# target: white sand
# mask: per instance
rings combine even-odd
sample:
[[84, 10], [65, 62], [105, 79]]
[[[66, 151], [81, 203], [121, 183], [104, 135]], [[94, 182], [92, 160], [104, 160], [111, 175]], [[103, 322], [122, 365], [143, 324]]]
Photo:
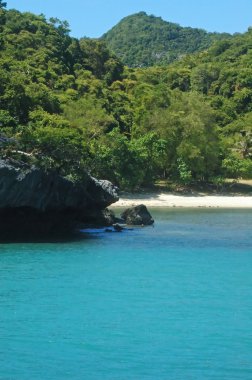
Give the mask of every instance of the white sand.
[[182, 207], [195, 208], [200, 207], [209, 208], [207, 207], [216, 208], [252, 208], [252, 196], [239, 196], [207, 195], [176, 195], [169, 193], [149, 193], [147, 194], [131, 194], [123, 195], [118, 202], [114, 203], [111, 207], [128, 207], [133, 206], [139, 204], [144, 204], [148, 207]]

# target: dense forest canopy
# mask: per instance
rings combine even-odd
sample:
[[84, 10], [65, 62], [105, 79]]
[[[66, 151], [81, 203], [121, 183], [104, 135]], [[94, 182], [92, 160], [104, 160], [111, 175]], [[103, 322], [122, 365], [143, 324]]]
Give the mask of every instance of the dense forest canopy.
[[76, 39], [69, 36], [69, 24], [54, 18], [47, 21], [44, 16], [5, 9], [6, 4], [0, 1], [0, 138], [1, 156], [29, 162], [40, 166], [47, 170], [55, 170], [73, 180], [80, 180], [86, 170], [95, 176], [111, 180], [122, 188], [135, 189], [141, 186], [154, 183], [156, 179], [162, 178], [189, 183], [193, 181], [217, 181], [225, 177], [252, 177], [252, 29], [244, 34], [214, 42], [209, 49], [199, 53], [187, 55], [170, 65], [141, 68], [126, 68], [114, 53], [110, 51], [103, 40], [87, 39]]
[[132, 67], [146, 67], [156, 65], [162, 65], [170, 63], [188, 54], [204, 50], [208, 48], [216, 40], [226, 39], [232, 37], [227, 33], [209, 33], [202, 29], [187, 27], [182, 27], [177, 24], [165, 21], [160, 17], [156, 17], [152, 15], [147, 15], [144, 11], [127, 17], [122, 20], [102, 37], [106, 42], [111, 50], [115, 52], [125, 65]]

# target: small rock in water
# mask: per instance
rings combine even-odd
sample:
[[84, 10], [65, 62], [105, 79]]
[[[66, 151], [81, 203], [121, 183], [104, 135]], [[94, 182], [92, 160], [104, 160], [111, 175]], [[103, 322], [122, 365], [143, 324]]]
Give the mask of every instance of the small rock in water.
[[107, 233], [112, 233], [113, 232], [112, 229], [107, 228], [103, 231]]
[[151, 225], [155, 222], [151, 215], [147, 209], [145, 205], [141, 204], [127, 209], [121, 214], [121, 218], [125, 221], [127, 225]]
[[121, 232], [124, 228], [117, 223], [115, 224], [113, 224], [114, 230], [117, 232]]

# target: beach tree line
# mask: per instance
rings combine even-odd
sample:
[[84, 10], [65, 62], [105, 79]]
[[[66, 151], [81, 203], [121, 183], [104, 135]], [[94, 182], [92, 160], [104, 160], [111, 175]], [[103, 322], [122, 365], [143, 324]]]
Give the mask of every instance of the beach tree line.
[[47, 170], [56, 170], [63, 175], [79, 181], [87, 170], [93, 175], [110, 180], [122, 188], [133, 189], [152, 184], [159, 178], [186, 183], [197, 181], [214, 181], [227, 177], [236, 178], [240, 177], [251, 178], [252, 168], [252, 30], [215, 43], [206, 51], [186, 56], [169, 65], [160, 67], [154, 66], [147, 68], [130, 68], [123, 65], [118, 57], [108, 49], [104, 41], [97, 39], [77, 39], [69, 36], [69, 23], [53, 18], [46, 20], [44, 16], [5, 9], [6, 3], [0, 2], [0, 134], [6, 138], [1, 146], [1, 156], [33, 163]]

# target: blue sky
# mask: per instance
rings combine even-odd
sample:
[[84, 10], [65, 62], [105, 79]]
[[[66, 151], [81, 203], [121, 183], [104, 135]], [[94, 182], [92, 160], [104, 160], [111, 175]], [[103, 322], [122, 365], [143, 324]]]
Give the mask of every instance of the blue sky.
[[156, 16], [161, 16], [164, 20], [178, 23], [183, 26], [189, 26], [202, 28], [208, 31], [228, 32], [232, 33], [246, 31], [249, 26], [252, 26], [252, 0], [124, 0], [70, 0], [6, 0], [8, 5], [8, 9], [13, 8], [23, 11], [28, 11], [38, 14], [43, 13], [47, 18], [52, 17], [57, 17], [62, 20], [66, 20], [70, 23], [71, 35], [78, 37], [86, 36], [91, 37], [99, 37], [113, 26], [124, 17], [136, 12], [143, 11]]

